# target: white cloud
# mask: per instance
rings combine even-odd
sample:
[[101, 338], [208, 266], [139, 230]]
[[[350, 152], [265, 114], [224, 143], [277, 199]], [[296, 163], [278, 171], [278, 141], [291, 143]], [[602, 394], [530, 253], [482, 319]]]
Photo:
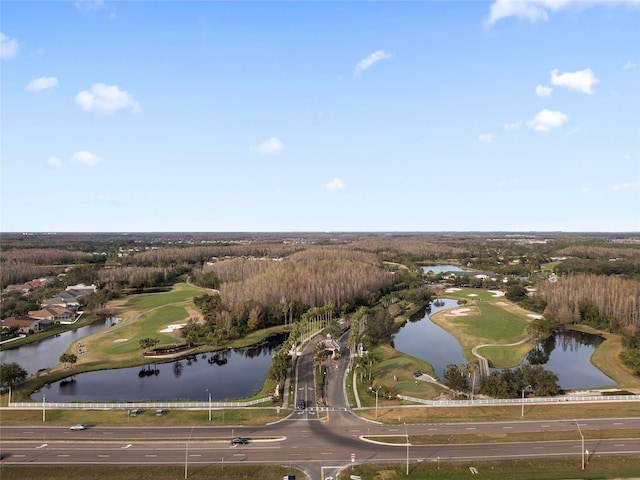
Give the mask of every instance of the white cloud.
[[514, 130], [520, 128], [520, 127], [522, 123], [520, 120], [517, 121], [504, 124], [504, 128], [507, 130]]
[[542, 97], [546, 97], [550, 96], [553, 90], [551, 87], [545, 86], [539, 84], [538, 86], [537, 84], [535, 91], [536, 95]]
[[574, 6], [577, 8], [583, 8], [600, 4], [610, 6], [614, 4], [619, 4], [640, 5], [640, 0], [591, 0], [587, 1], [583, 0], [495, 0], [490, 7], [489, 17], [485, 20], [485, 25], [489, 27], [494, 25], [499, 20], [511, 17], [515, 17], [521, 20], [527, 20], [533, 23], [540, 21], [547, 21], [549, 18], [549, 13]]
[[382, 60], [386, 59], [391, 58], [391, 54], [387, 54], [382, 50], [378, 50], [367, 57], [359, 61], [356, 66], [354, 74], [358, 75], [371, 67], [376, 63]]
[[491, 143], [493, 139], [493, 135], [490, 133], [482, 133], [484, 134], [480, 134], [478, 137], [479, 142], [485, 144], [489, 144]]
[[570, 89], [577, 90], [587, 94], [594, 94], [592, 87], [600, 81], [596, 78], [591, 69], [588, 68], [583, 70], [574, 72], [569, 72], [558, 74], [558, 70], [554, 69], [551, 73], [551, 82], [553, 85], [566, 87]]
[[346, 186], [342, 180], [336, 177], [334, 177], [329, 183], [325, 184], [325, 188], [330, 191], [334, 191], [341, 190], [346, 188]]
[[57, 87], [58, 81], [57, 77], [40, 77], [30, 82], [26, 88], [29, 91], [38, 93], [39, 92]]
[[74, 3], [76, 8], [81, 11], [86, 12], [105, 9], [107, 4], [102, 0], [79, 0]]
[[116, 86], [112, 86], [101, 83], [93, 85], [89, 91], [85, 90], [78, 93], [75, 98], [76, 103], [85, 111], [94, 111], [99, 114], [111, 114], [120, 109], [131, 109], [135, 114], [142, 111], [139, 102], [134, 99], [132, 95]]
[[256, 152], [261, 155], [269, 155], [277, 153], [283, 150], [284, 146], [281, 140], [277, 137], [273, 137], [263, 142], [252, 150]]
[[19, 45], [17, 41], [8, 37], [4, 33], [0, 32], [0, 60], [7, 60], [12, 58], [17, 55], [19, 49]]
[[547, 109], [543, 109], [534, 116], [528, 123], [531, 128], [537, 131], [549, 131], [550, 129], [560, 127], [568, 120], [568, 116], [559, 111], [551, 111]]
[[632, 69], [636, 67], [636, 64], [629, 60], [629, 62], [628, 60], [624, 66], [623, 65], [623, 70], [628, 70]]
[[100, 160], [98, 156], [90, 152], [86, 151], [79, 151], [72, 156], [72, 161], [79, 164], [86, 166], [93, 166], [97, 164]]
[[63, 163], [61, 159], [58, 158], [53, 156], [50, 156], [47, 161], [48, 166], [52, 167], [53, 168], [59, 169], [63, 167]]
[[636, 187], [637, 186], [632, 183], [622, 183], [624, 184], [613, 185], [612, 188], [614, 191], [618, 191], [632, 189]]

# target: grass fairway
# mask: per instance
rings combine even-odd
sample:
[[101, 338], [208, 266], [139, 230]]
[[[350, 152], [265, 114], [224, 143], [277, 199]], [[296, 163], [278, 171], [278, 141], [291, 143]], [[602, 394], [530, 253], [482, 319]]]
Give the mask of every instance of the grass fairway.
[[[463, 348], [465, 357], [470, 360], [474, 358], [471, 352], [473, 347], [483, 344], [510, 344], [518, 342], [526, 337], [526, 329], [531, 317], [528, 316], [529, 312], [510, 302], [487, 291], [475, 289], [464, 289], [446, 294], [457, 299], [464, 299], [467, 303], [452, 310], [438, 312], [431, 316], [432, 321], [445, 329], [459, 340]], [[514, 366], [520, 364], [525, 354], [535, 345], [535, 341], [531, 340], [520, 345], [508, 347], [484, 347], [478, 351], [489, 360], [492, 366], [501, 368]]]
[[[345, 470], [344, 478], [349, 478], [349, 475], [357, 475], [368, 480], [391, 480], [395, 479], [420, 480], [434, 479], [447, 480], [469, 479], [473, 477], [496, 480], [551, 480], [568, 479], [637, 478], [640, 471], [640, 458], [629, 456], [610, 457], [604, 456], [594, 456], [590, 458], [585, 470], [581, 470], [581, 457], [577, 455], [570, 458], [548, 459], [543, 458], [500, 461], [486, 461], [478, 460], [459, 462], [448, 462], [443, 459], [432, 459], [419, 462], [409, 462], [409, 476], [406, 475], [406, 464], [360, 464]], [[469, 467], [474, 467], [478, 474], [472, 474]]]

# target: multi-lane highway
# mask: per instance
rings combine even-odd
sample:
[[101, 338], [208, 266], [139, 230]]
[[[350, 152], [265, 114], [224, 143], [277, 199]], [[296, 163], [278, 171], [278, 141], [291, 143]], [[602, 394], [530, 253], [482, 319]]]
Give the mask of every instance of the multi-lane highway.
[[[463, 460], [524, 458], [562, 456], [579, 458], [582, 454], [581, 432], [591, 430], [640, 429], [640, 417], [597, 419], [452, 423], [433, 423], [384, 425], [361, 419], [348, 410], [343, 385], [344, 376], [348, 365], [348, 351], [344, 350], [341, 359], [328, 362], [326, 397], [327, 409], [306, 408], [270, 425], [210, 427], [206, 426], [164, 427], [102, 427], [89, 425], [85, 431], [71, 431], [66, 427], [46, 427], [2, 426], [0, 433], [2, 453], [6, 464], [57, 465], [83, 465], [110, 464], [114, 465], [169, 464], [210, 465], [239, 464], [282, 464], [297, 467], [305, 471], [310, 480], [321, 479], [321, 473], [352, 463], [352, 455], [355, 462], [406, 462], [408, 449], [405, 444], [390, 446], [367, 441], [362, 437], [384, 435], [403, 436], [426, 435], [491, 434], [530, 432], [540, 433], [542, 439], [545, 432], [561, 431], [574, 432], [575, 439], [562, 441], [485, 444], [408, 446], [409, 462]], [[640, 438], [585, 440], [584, 445], [589, 455], [640, 455]], [[313, 345], [308, 345], [297, 363], [296, 400], [303, 399], [312, 406], [316, 397], [312, 358]], [[251, 439], [248, 445], [231, 446], [230, 440], [234, 435]]]

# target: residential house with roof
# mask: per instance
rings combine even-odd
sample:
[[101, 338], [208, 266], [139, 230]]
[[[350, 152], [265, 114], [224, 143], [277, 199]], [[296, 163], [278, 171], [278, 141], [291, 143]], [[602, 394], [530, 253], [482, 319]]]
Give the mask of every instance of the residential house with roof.
[[9, 317], [0, 321], [0, 328], [4, 329], [8, 329], [12, 327], [18, 327], [18, 332], [26, 334], [39, 332], [51, 328], [55, 325], [55, 322], [51, 320], [38, 319], [30, 316], [18, 316], [16, 317]]
[[36, 319], [52, 321], [56, 323], [73, 320], [74, 314], [66, 308], [57, 307], [45, 307], [40, 310], [34, 311], [29, 311], [27, 315]]

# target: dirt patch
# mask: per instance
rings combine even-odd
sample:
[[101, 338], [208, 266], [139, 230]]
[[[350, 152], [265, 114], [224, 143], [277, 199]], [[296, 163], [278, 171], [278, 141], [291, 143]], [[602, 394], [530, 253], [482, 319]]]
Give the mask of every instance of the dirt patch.
[[387, 480], [393, 478], [397, 476], [395, 471], [391, 470], [382, 470], [380, 471], [379, 471], [375, 478], [380, 480]]

